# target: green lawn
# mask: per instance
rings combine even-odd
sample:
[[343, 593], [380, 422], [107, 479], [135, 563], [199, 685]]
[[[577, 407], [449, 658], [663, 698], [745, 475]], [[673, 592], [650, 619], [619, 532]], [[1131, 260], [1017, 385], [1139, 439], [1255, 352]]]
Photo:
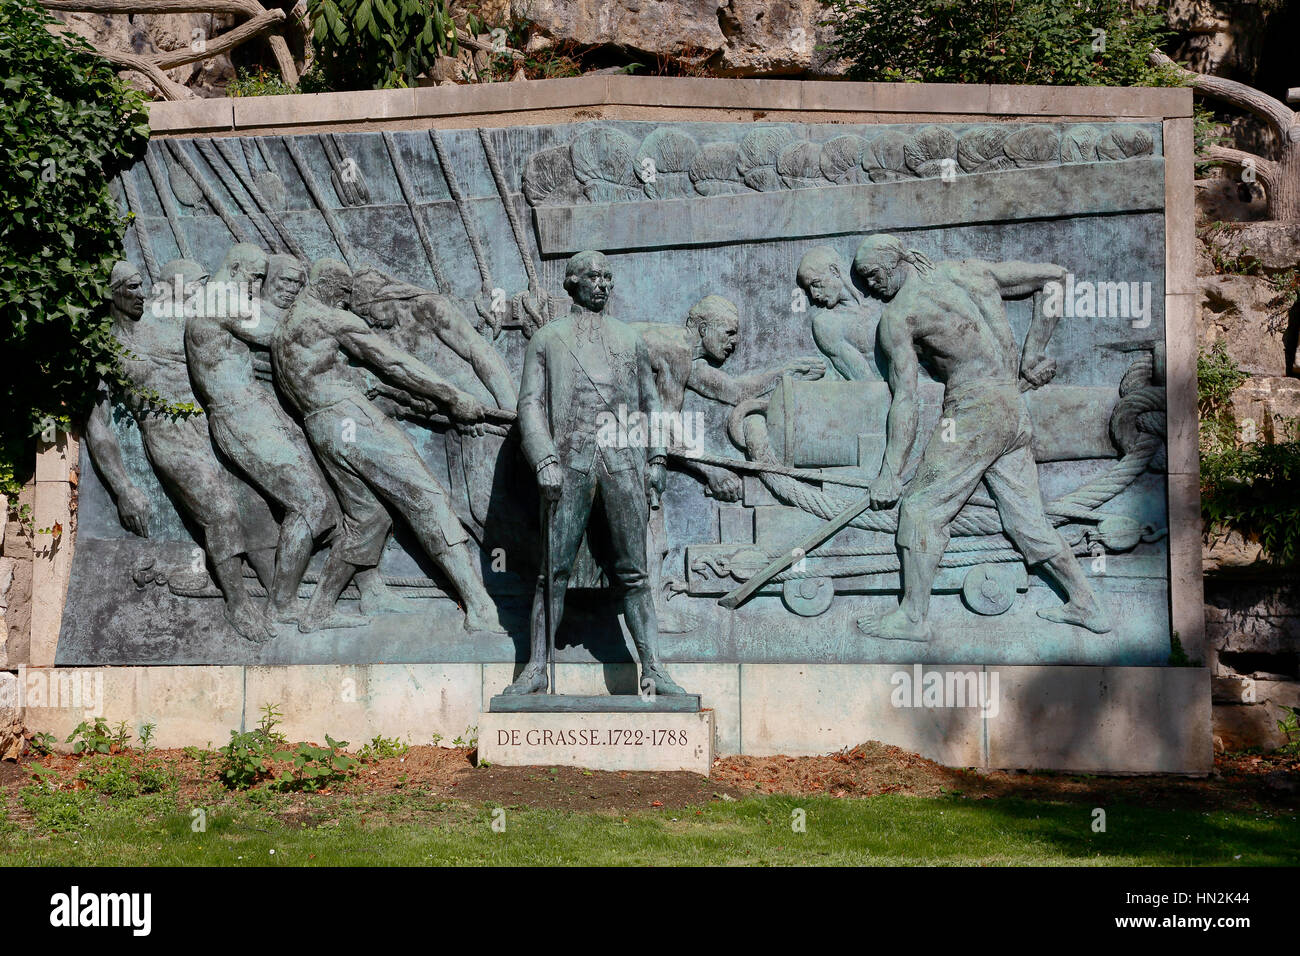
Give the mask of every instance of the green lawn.
[[[42, 794], [35, 788], [8, 795], [12, 805], [25, 807], [21, 826], [16, 812], [0, 813], [0, 865], [457, 865], [580, 864], [603, 865], [837, 865], [1279, 865], [1300, 862], [1300, 824], [1295, 811], [1203, 811], [1117, 805], [1107, 807], [1106, 833], [1094, 832], [1091, 806], [1014, 800], [927, 799], [890, 795], [861, 799], [759, 797], [692, 808], [610, 814], [504, 808], [504, 832], [493, 831], [494, 807], [441, 801], [420, 793], [383, 797], [214, 795], [203, 832], [194, 832], [190, 808], [179, 809], [174, 794], [156, 794], [107, 802], [90, 792]], [[806, 813], [806, 832], [794, 833], [791, 823], [796, 808]]]

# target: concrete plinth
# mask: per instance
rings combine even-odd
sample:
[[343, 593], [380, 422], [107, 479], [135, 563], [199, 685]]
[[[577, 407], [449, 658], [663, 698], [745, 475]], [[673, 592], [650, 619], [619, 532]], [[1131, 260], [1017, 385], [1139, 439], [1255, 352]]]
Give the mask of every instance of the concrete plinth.
[[643, 710], [638, 712], [596, 712], [506, 713], [487, 711], [479, 719], [478, 762], [510, 766], [573, 766], [602, 770], [655, 771], [688, 771], [708, 776], [713, 760], [713, 714], [709, 711], [690, 713]]

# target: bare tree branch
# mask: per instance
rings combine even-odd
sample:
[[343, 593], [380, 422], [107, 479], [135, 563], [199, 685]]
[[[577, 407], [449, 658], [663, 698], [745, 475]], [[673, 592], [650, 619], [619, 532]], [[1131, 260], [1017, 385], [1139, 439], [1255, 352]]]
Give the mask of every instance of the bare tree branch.
[[1215, 76], [1200, 74], [1182, 67], [1161, 52], [1155, 50], [1150, 57], [1152, 64], [1168, 66], [1178, 70], [1199, 91], [1247, 111], [1261, 118], [1284, 141], [1287, 133], [1297, 122], [1297, 114], [1282, 102], [1243, 83]]
[[189, 47], [157, 54], [150, 57], [153, 62], [164, 70], [215, 57], [244, 42], [266, 32], [285, 19], [285, 12], [277, 8], [266, 11], [219, 36], [206, 41], [202, 51], [196, 51]]

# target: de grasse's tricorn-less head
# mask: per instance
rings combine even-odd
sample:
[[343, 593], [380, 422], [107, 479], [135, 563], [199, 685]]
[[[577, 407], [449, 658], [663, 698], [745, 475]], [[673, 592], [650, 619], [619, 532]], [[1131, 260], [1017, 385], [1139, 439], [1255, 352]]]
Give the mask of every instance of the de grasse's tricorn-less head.
[[580, 307], [595, 312], [601, 312], [607, 304], [612, 291], [613, 281], [612, 271], [604, 254], [596, 251], [584, 251], [572, 256], [567, 262], [564, 283], [565, 290]]

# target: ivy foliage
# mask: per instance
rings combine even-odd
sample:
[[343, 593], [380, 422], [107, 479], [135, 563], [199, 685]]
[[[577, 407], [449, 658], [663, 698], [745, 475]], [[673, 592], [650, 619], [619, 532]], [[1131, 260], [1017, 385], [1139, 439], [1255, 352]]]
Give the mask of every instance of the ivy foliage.
[[1300, 484], [1300, 436], [1293, 421], [1287, 433], [1274, 441], [1260, 440], [1233, 446], [1224, 446], [1201, 457], [1202, 514], [1209, 527], [1231, 528], [1260, 543], [1269, 557], [1279, 564], [1294, 565], [1300, 558], [1300, 499], [1295, 490]]
[[1160, 8], [1143, 9], [1128, 0], [914, 0], [901, 6], [898, 0], [827, 0], [828, 15], [823, 22], [837, 31], [831, 50], [846, 62], [849, 78], [870, 81], [905, 81], [949, 83], [1144, 86], [1178, 86], [1183, 82], [1173, 70], [1152, 66], [1146, 58], [1169, 34]]
[[328, 90], [388, 89], [414, 86], [417, 76], [426, 71], [439, 56], [457, 54], [456, 34], [447, 0], [308, 0], [308, 12], [313, 25], [314, 64], [306, 76], [312, 76], [311, 91]]
[[0, 378], [0, 493], [14, 495], [33, 466], [36, 436], [51, 428], [67, 429], [88, 410], [100, 379], [121, 382], [119, 351], [105, 304], [112, 265], [120, 256], [126, 219], [119, 211], [107, 183], [142, 150], [150, 134], [142, 97], [119, 80], [113, 67], [80, 38], [55, 35], [46, 26], [56, 22], [35, 0], [0, 0], [0, 285], [0, 352], [7, 366]]
[[1230, 411], [1231, 394], [1250, 377], [1240, 370], [1219, 341], [1198, 356], [1198, 408], [1200, 415], [1200, 462], [1202, 515], [1208, 529], [1232, 529], [1260, 543], [1272, 561], [1290, 566], [1300, 560], [1300, 497], [1294, 492], [1300, 481], [1300, 422], [1289, 421], [1281, 434], [1274, 434], [1270, 421], [1262, 432], [1238, 426]]

